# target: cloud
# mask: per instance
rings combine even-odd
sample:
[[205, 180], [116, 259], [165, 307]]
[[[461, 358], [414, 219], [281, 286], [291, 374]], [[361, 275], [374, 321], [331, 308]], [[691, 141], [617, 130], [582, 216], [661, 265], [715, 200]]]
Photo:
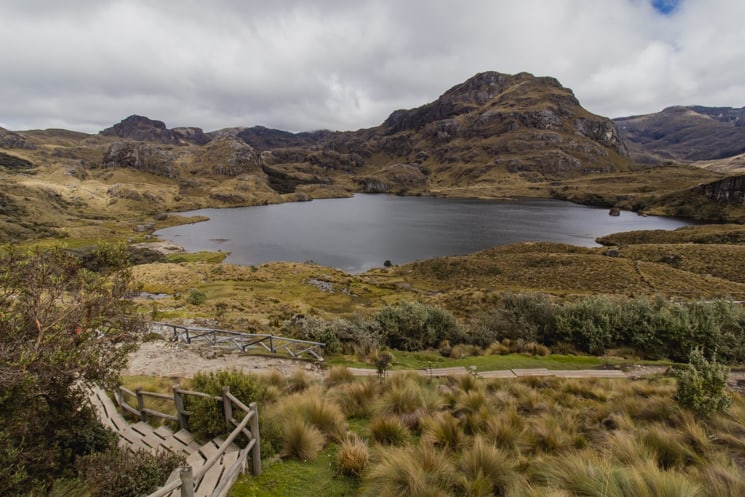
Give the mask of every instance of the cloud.
[[692, 104], [741, 106], [745, 89], [745, 35], [741, 28], [745, 15], [745, 4], [739, 0], [686, 0], [672, 3], [646, 0], [552, 0], [495, 1], [395, 0], [251, 1], [232, 0], [161, 2], [138, 0], [6, 0], [0, 4], [0, 66], [0, 126], [12, 129], [59, 127], [95, 132], [135, 112], [165, 121], [169, 127], [192, 125], [211, 130], [232, 126], [262, 125], [297, 131], [326, 128], [345, 130], [378, 125], [393, 109], [418, 106], [431, 101], [452, 86], [483, 70], [554, 76], [573, 91], [588, 110], [611, 117], [656, 111], [666, 106]]

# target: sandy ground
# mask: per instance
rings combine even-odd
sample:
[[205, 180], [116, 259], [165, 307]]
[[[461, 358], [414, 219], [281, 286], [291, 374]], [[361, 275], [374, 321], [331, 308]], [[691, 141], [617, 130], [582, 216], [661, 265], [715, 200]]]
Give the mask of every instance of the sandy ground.
[[249, 373], [268, 373], [276, 370], [285, 375], [289, 375], [298, 369], [303, 370], [313, 376], [322, 377], [322, 372], [319, 366], [307, 361], [249, 355], [238, 352], [206, 347], [195, 346], [156, 340], [143, 343], [137, 351], [131, 354], [128, 367], [122, 371], [122, 375], [127, 376], [140, 375], [179, 378], [188, 378], [199, 372], [216, 371], [214, 370], [233, 368]]

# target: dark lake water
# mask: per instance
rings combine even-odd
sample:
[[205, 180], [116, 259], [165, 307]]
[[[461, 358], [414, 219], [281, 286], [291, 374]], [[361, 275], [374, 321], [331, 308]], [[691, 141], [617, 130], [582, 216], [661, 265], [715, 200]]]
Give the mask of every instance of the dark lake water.
[[524, 200], [494, 201], [359, 194], [350, 199], [328, 199], [243, 208], [196, 210], [184, 214], [208, 216], [210, 221], [159, 230], [155, 235], [182, 245], [187, 251], [216, 250], [231, 252], [226, 262], [247, 265], [275, 261], [314, 262], [352, 272], [359, 272], [382, 265], [387, 259], [396, 264], [439, 256], [465, 254], [499, 245], [528, 241], [551, 241], [594, 247], [596, 237], [622, 231], [649, 229], [674, 229], [692, 223], [679, 219], [643, 216], [623, 211], [619, 217], [609, 216], [608, 209], [583, 206], [556, 200]]

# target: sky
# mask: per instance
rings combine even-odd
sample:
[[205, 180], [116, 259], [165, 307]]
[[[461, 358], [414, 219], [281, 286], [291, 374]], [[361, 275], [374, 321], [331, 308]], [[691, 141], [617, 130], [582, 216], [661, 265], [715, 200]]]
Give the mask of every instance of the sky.
[[745, 106], [745, 0], [169, 0], [0, 0], [0, 127], [14, 130], [60, 128], [95, 133], [135, 113], [166, 122], [167, 127], [196, 126], [208, 131], [229, 127], [261, 125], [290, 131], [353, 130], [379, 125], [393, 110], [421, 106], [479, 72], [494, 71], [511, 74], [527, 71], [537, 76], [553, 76], [573, 91], [584, 108], [608, 118], [651, 113], [672, 105]]

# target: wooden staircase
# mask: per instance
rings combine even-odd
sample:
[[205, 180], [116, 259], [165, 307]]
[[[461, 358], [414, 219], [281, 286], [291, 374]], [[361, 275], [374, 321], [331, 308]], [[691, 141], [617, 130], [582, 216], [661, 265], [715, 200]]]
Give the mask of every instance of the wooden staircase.
[[[170, 428], [163, 426], [155, 428], [142, 421], [132, 424], [128, 423], [119, 412], [114, 403], [102, 389], [96, 388], [90, 392], [89, 400], [103, 424], [119, 435], [119, 446], [134, 453], [143, 451], [154, 454], [167, 452], [185, 455], [187, 465], [191, 466], [193, 474], [198, 474], [224, 443], [224, 439], [216, 438], [204, 444], [198, 443], [190, 432], [182, 429], [174, 433]], [[225, 495], [238, 475], [237, 469], [243, 470], [243, 465], [236, 465], [241, 455], [241, 450], [236, 444], [230, 443], [219, 458], [196, 484], [194, 490], [194, 497], [219, 497]], [[165, 497], [178, 497], [182, 494], [179, 487], [165, 493], [155, 493], [150, 496], [161, 495]], [[169, 477], [163, 490], [167, 489], [170, 484], [180, 479], [180, 470], [176, 469]]]

